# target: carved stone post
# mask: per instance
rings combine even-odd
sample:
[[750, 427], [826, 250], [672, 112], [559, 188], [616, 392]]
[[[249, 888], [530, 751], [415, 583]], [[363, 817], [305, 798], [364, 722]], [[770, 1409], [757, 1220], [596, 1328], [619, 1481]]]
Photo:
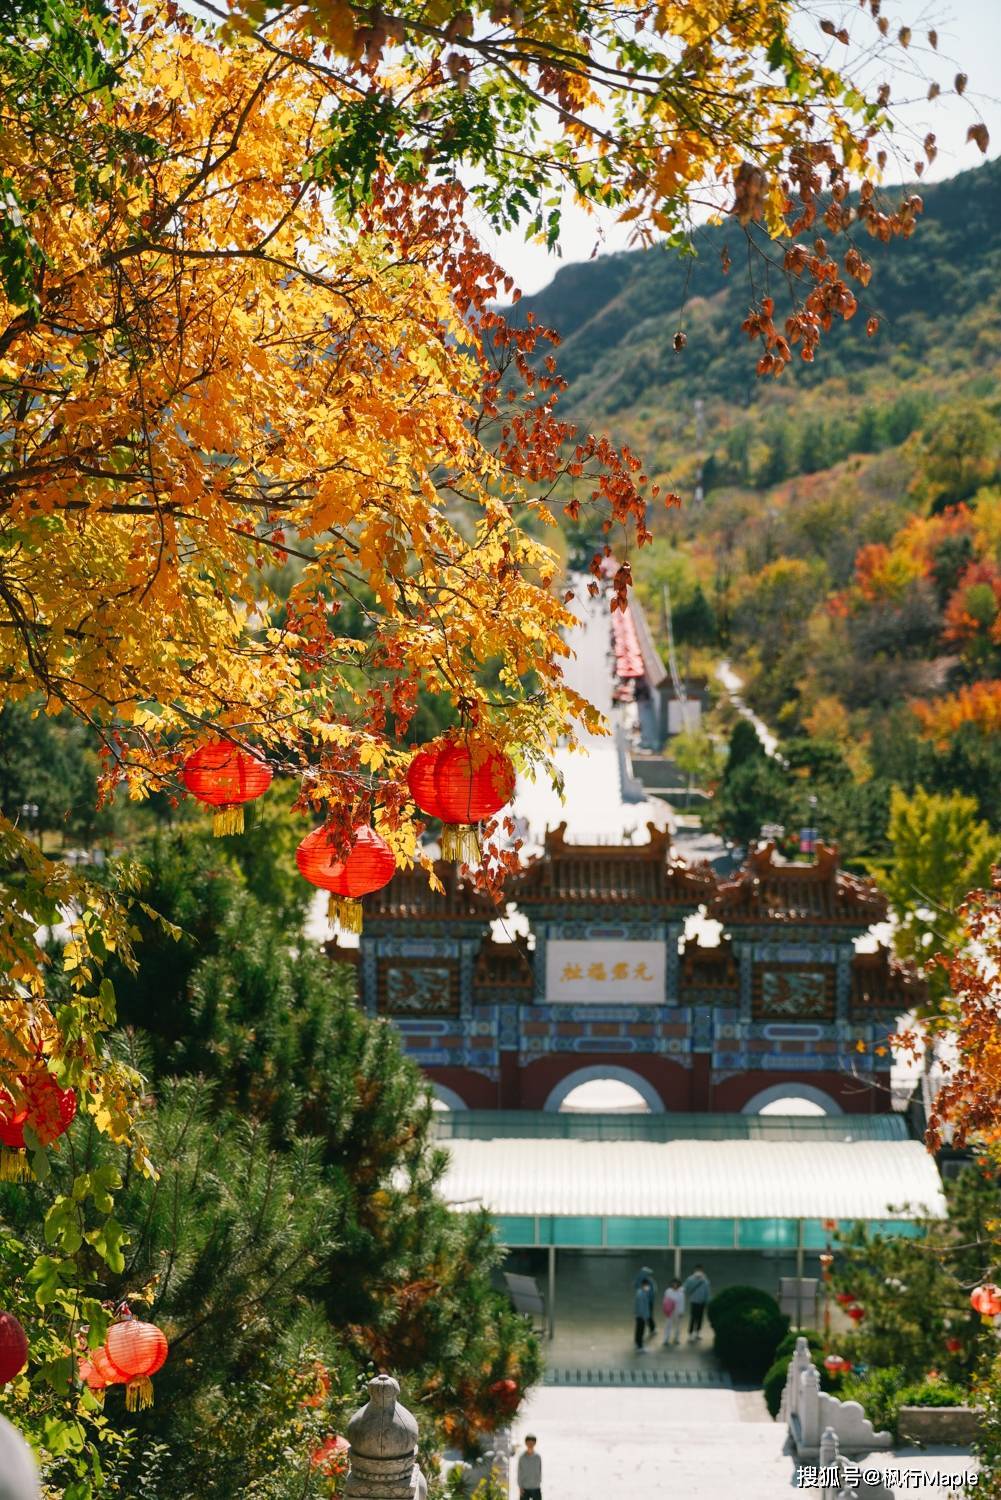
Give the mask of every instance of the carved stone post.
[[[827, 1426], [821, 1437], [818, 1456], [818, 1465], [822, 1474], [827, 1470], [835, 1469], [840, 1477], [841, 1469], [837, 1436], [833, 1428]], [[833, 1487], [825, 1483], [820, 1490], [819, 1500], [839, 1500], [842, 1488], [840, 1481]]]
[[395, 1379], [383, 1374], [369, 1382], [369, 1402], [350, 1419], [346, 1433], [350, 1446], [346, 1496], [351, 1500], [426, 1500], [427, 1482], [416, 1462], [418, 1428], [414, 1416], [398, 1402], [400, 1387]]

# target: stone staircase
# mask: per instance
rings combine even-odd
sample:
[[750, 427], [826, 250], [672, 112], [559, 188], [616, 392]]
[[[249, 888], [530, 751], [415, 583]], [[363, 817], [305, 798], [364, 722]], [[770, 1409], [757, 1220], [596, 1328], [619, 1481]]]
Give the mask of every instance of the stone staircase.
[[577, 1365], [557, 1365], [546, 1368], [543, 1380], [545, 1386], [628, 1387], [651, 1388], [655, 1387], [732, 1389], [731, 1379], [726, 1373], [715, 1369], [687, 1367], [669, 1368], [644, 1365], [628, 1368], [589, 1367]]

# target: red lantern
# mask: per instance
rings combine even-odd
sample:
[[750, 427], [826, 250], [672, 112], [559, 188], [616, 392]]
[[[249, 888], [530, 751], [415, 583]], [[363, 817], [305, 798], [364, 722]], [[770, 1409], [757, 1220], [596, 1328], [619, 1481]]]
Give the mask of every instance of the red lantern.
[[962, 1351], [962, 1340], [952, 1335], [945, 1340], [945, 1346], [947, 1351], [951, 1354], [956, 1354]]
[[311, 1465], [328, 1477], [335, 1477], [345, 1472], [350, 1444], [343, 1436], [335, 1434], [327, 1437], [314, 1451], [311, 1457]]
[[987, 1283], [974, 1289], [970, 1297], [971, 1306], [985, 1319], [991, 1319], [1001, 1314], [1001, 1290], [994, 1283]]
[[824, 1367], [832, 1374], [848, 1373], [852, 1368], [851, 1362], [843, 1357], [836, 1354], [830, 1354], [824, 1358]]
[[80, 1380], [85, 1384], [92, 1393], [97, 1393], [103, 1391], [109, 1383], [99, 1372], [92, 1360], [84, 1358], [78, 1362], [78, 1372]]
[[847, 1315], [857, 1326], [865, 1317], [865, 1309], [857, 1303], [846, 1308]]
[[329, 913], [345, 931], [360, 932], [362, 927], [361, 897], [384, 887], [393, 877], [396, 867], [395, 857], [386, 842], [369, 826], [361, 825], [355, 829], [347, 854], [342, 854], [326, 829], [315, 830], [301, 841], [296, 852], [296, 863], [302, 875], [312, 884], [331, 893]]
[[408, 785], [414, 801], [421, 810], [436, 818], [443, 819], [435, 788], [435, 775], [440, 749], [433, 747], [420, 750], [411, 761], [407, 774]]
[[419, 752], [411, 764], [407, 780], [418, 808], [443, 821], [441, 852], [445, 860], [471, 860], [479, 854], [479, 848], [473, 826], [496, 813], [511, 799], [515, 788], [515, 770], [508, 756], [485, 745], [450, 743], [437, 750], [429, 749]]
[[0, 1087], [0, 1145], [6, 1149], [0, 1150], [0, 1180], [15, 1181], [28, 1179], [31, 1175], [26, 1156], [25, 1127], [31, 1129], [43, 1147], [51, 1144], [67, 1130], [76, 1113], [77, 1103], [75, 1091], [61, 1089], [40, 1056], [35, 1069], [19, 1076], [18, 1083], [24, 1095], [24, 1103], [16, 1105], [10, 1093]]
[[839, 1305], [846, 1308], [852, 1305], [855, 1301], [854, 1295], [846, 1292], [840, 1292], [835, 1295], [835, 1299]]
[[[80, 1364], [80, 1374], [91, 1389], [98, 1390], [110, 1385], [125, 1383], [123, 1378], [112, 1363], [105, 1347], [102, 1346], [88, 1351], [87, 1358]], [[92, 1374], [88, 1377], [84, 1372], [85, 1365], [89, 1365]]]
[[126, 1406], [129, 1411], [148, 1408], [153, 1405], [153, 1389], [150, 1377], [162, 1367], [168, 1355], [168, 1345], [165, 1335], [156, 1325], [139, 1320], [129, 1315], [109, 1329], [105, 1345], [105, 1351], [118, 1380], [126, 1382]]
[[201, 747], [188, 756], [183, 766], [183, 779], [188, 791], [199, 800], [217, 809], [212, 823], [215, 836], [243, 833], [244, 815], [242, 804], [261, 796], [270, 786], [273, 773], [265, 761], [225, 739], [219, 738]]
[[27, 1363], [29, 1349], [27, 1337], [21, 1324], [12, 1314], [0, 1311], [0, 1386], [9, 1383], [24, 1369]]

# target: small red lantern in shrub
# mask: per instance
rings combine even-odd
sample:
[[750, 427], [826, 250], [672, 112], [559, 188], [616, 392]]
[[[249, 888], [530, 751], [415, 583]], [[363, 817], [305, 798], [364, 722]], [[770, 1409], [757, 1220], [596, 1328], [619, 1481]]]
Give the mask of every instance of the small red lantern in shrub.
[[962, 1340], [954, 1336], [950, 1336], [945, 1341], [945, 1349], [951, 1354], [956, 1354], [961, 1352], [962, 1348]]
[[851, 1362], [842, 1356], [835, 1354], [828, 1354], [823, 1361], [825, 1367], [829, 1373], [833, 1375], [846, 1373], [852, 1370]]
[[512, 1378], [504, 1378], [493, 1382], [489, 1388], [489, 1392], [499, 1412], [506, 1416], [513, 1415], [519, 1403], [520, 1395], [517, 1383]]
[[516, 778], [513, 765], [507, 755], [483, 743], [452, 742], [437, 749], [430, 747], [417, 753], [408, 772], [408, 783], [416, 804], [421, 810], [442, 821], [441, 853], [444, 860], [469, 861], [479, 854], [475, 825], [499, 811], [513, 796]]
[[970, 1297], [971, 1306], [986, 1320], [992, 1319], [1001, 1313], [1001, 1290], [994, 1283], [987, 1283], [974, 1289]]
[[0, 1312], [0, 1385], [4, 1385], [15, 1379], [26, 1366], [29, 1352], [28, 1340], [23, 1327], [17, 1318], [6, 1312]]
[[272, 769], [259, 757], [223, 738], [218, 738], [192, 752], [183, 765], [183, 779], [187, 790], [200, 801], [216, 809], [213, 822], [214, 836], [242, 833], [244, 829], [244, 803], [255, 799], [266, 792], [272, 781]]
[[329, 1435], [311, 1454], [311, 1465], [327, 1477], [336, 1477], [344, 1473], [347, 1467], [347, 1455], [351, 1444], [340, 1434]]
[[328, 1371], [321, 1361], [317, 1360], [313, 1364], [314, 1382], [314, 1390], [302, 1399], [301, 1405], [308, 1408], [320, 1408], [328, 1398], [331, 1388], [331, 1380]]
[[354, 830], [347, 852], [342, 852], [327, 830], [321, 828], [306, 836], [297, 847], [296, 862], [301, 874], [313, 885], [330, 892], [329, 914], [345, 931], [360, 932], [362, 927], [361, 897], [384, 887], [393, 877], [396, 867], [395, 858], [387, 843], [370, 827], [363, 824]]
[[863, 1321], [866, 1315], [863, 1307], [857, 1304], [854, 1304], [846, 1308], [847, 1315], [857, 1326]]
[[0, 1086], [0, 1147], [0, 1180], [15, 1181], [28, 1179], [31, 1175], [27, 1160], [26, 1127], [33, 1131], [41, 1146], [49, 1146], [68, 1129], [76, 1113], [77, 1101], [74, 1090], [62, 1090], [40, 1056], [32, 1070], [19, 1076], [18, 1083], [24, 1095], [23, 1102], [16, 1104], [10, 1093]]
[[151, 1378], [164, 1364], [168, 1353], [168, 1345], [165, 1335], [156, 1325], [135, 1318], [127, 1312], [122, 1320], [111, 1327], [106, 1338], [105, 1351], [118, 1380], [126, 1383], [126, 1406], [129, 1411], [148, 1408], [153, 1405], [153, 1390]]
[[835, 1295], [835, 1299], [839, 1305], [846, 1308], [852, 1305], [855, 1301], [854, 1295], [846, 1292], [840, 1292]]

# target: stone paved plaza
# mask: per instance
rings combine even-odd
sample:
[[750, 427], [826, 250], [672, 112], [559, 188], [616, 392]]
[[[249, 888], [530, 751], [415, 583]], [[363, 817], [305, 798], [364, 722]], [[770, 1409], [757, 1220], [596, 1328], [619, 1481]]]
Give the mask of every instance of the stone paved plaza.
[[[784, 1452], [784, 1429], [769, 1418], [760, 1393], [717, 1389], [619, 1389], [544, 1387], [533, 1392], [512, 1433], [519, 1445], [526, 1431], [536, 1432], [543, 1461], [543, 1500], [732, 1500], [780, 1500], [783, 1496], [819, 1494], [819, 1490], [799, 1489], [792, 1457]], [[970, 1461], [956, 1449], [879, 1453], [870, 1462], [883, 1471], [890, 1466], [926, 1474], [966, 1470]], [[943, 1500], [952, 1493], [948, 1487], [911, 1484], [894, 1490], [894, 1496], [907, 1497], [917, 1493]]]

